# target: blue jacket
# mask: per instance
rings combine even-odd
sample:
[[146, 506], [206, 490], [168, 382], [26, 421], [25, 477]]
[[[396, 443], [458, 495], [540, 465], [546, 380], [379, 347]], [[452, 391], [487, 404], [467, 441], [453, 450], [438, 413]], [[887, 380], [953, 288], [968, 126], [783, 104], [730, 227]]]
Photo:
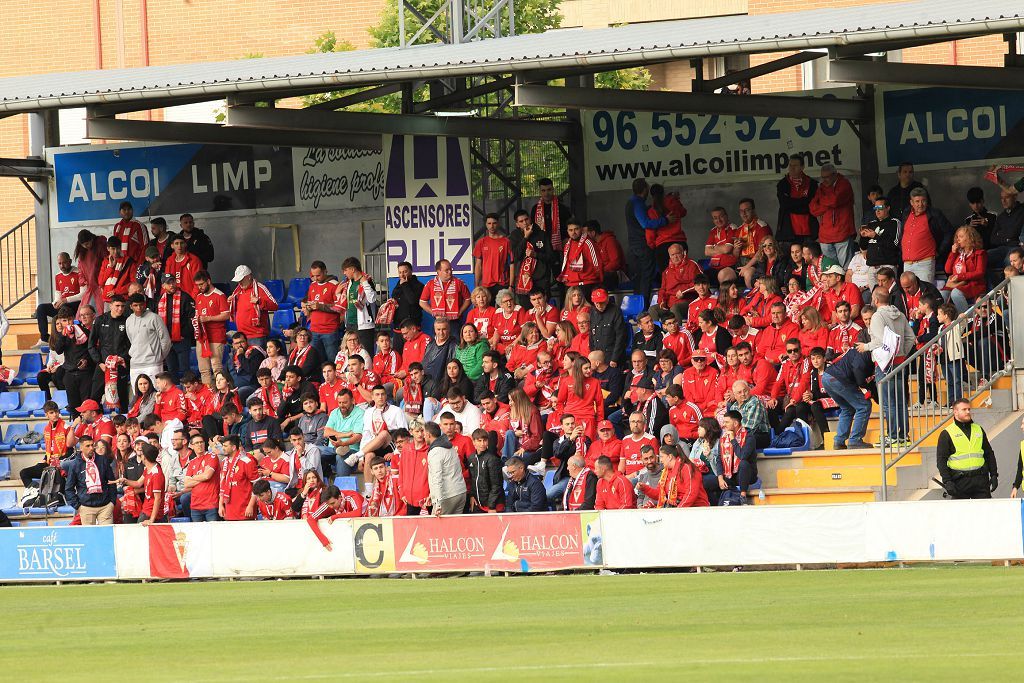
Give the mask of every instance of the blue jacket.
[[865, 388], [869, 377], [874, 374], [874, 366], [870, 352], [859, 352], [852, 348], [825, 369], [825, 374], [831, 376], [852, 387]]
[[542, 512], [548, 510], [546, 491], [543, 482], [535, 475], [527, 471], [525, 477], [519, 482], [509, 481], [509, 489], [507, 497], [507, 510], [511, 512]]
[[86, 482], [86, 469], [84, 459], [79, 455], [73, 458], [68, 459], [65, 471], [65, 498], [68, 505], [78, 509], [82, 504], [91, 507], [102, 507], [115, 501], [116, 493], [116, 485], [109, 483], [116, 479], [110, 459], [104, 456], [96, 456], [95, 458], [103, 488], [99, 493], [88, 493]]
[[666, 218], [650, 219], [647, 214], [648, 208], [644, 198], [634, 194], [628, 201], [625, 208], [625, 218], [627, 226], [628, 243], [631, 249], [639, 247], [647, 248], [646, 235], [645, 231], [658, 229], [666, 224]]

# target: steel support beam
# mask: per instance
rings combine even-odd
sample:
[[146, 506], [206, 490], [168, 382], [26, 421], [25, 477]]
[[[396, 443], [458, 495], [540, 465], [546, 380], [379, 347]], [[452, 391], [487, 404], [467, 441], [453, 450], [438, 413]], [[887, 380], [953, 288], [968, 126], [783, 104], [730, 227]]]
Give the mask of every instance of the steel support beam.
[[557, 108], [602, 109], [637, 111], [704, 113], [735, 115], [775, 116], [782, 118], [828, 118], [850, 120], [867, 120], [870, 116], [870, 108], [867, 102], [859, 100], [823, 99], [804, 97], [757, 95], [729, 96], [705, 93], [692, 93], [517, 85], [515, 105]]
[[492, 93], [512, 86], [515, 81], [514, 77], [508, 76], [448, 94], [435, 97], [423, 102], [414, 102], [413, 107], [413, 113], [422, 113], [428, 111], [434, 111], [455, 104], [460, 104], [470, 99]]
[[[283, 126], [274, 130], [196, 123], [162, 122], [90, 117], [86, 120], [86, 136], [91, 139], [129, 140], [218, 144], [296, 146], [315, 147], [344, 147], [356, 149], [381, 150], [381, 139], [379, 135], [356, 135], [327, 132], [314, 133], [309, 131], [289, 129]], [[274, 111], [266, 108], [258, 111]]]
[[713, 92], [723, 87], [735, 84], [743, 80], [747, 80], [772, 73], [816, 59], [824, 57], [824, 54], [817, 52], [798, 52], [798, 53], [770, 61], [756, 66], [741, 70], [713, 79], [700, 81], [702, 92]]
[[474, 118], [468, 117], [441, 117], [421, 115], [403, 115], [350, 112], [337, 112], [240, 107], [228, 109], [228, 122], [232, 127], [257, 128], [268, 128], [280, 131], [314, 131], [363, 134], [398, 134], [564, 141], [574, 141], [580, 138], [579, 127], [569, 123]]
[[42, 180], [44, 181], [53, 175], [53, 169], [46, 164], [44, 160], [40, 159], [28, 158], [23, 159], [17, 158], [0, 158], [0, 177], [13, 177], [24, 178], [28, 180]]
[[402, 83], [389, 83], [346, 95], [338, 98], [315, 104], [309, 106], [308, 109], [327, 110], [335, 110], [372, 100], [401, 91], [402, 87]]
[[851, 58], [873, 53], [882, 53], [947, 42], [965, 40], [990, 34], [978, 33], [976, 34], [965, 34], [953, 36], [949, 35], [942, 35], [923, 38], [912, 38], [882, 42], [856, 43], [834, 47], [828, 49], [829, 55], [833, 58]]
[[830, 60], [828, 81], [835, 82], [914, 85], [1019, 90], [1024, 78], [1024, 69], [1000, 67], [955, 66], [879, 62], [860, 60]]

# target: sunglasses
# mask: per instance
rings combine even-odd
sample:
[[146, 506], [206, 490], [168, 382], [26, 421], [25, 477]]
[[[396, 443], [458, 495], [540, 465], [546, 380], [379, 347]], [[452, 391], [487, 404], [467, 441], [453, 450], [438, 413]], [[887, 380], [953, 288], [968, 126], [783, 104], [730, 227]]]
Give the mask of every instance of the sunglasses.
[[800, 349], [786, 349], [787, 353], [792, 354], [799, 353], [800, 351]]
[[886, 205], [876, 205], [873, 207], [875, 211], [882, 210], [888, 208], [888, 206]]
[[692, 361], [695, 362], [699, 362], [703, 363], [706, 362], [706, 358], [692, 358]]

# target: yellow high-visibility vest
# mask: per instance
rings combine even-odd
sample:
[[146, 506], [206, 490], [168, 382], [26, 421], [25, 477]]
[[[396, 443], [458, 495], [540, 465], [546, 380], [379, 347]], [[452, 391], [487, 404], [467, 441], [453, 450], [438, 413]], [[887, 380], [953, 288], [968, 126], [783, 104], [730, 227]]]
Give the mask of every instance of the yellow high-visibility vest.
[[965, 472], [978, 470], [985, 466], [983, 447], [984, 433], [979, 425], [972, 423], [969, 437], [954, 423], [947, 427], [945, 431], [951, 438], [955, 451], [948, 457], [947, 464], [951, 470]]

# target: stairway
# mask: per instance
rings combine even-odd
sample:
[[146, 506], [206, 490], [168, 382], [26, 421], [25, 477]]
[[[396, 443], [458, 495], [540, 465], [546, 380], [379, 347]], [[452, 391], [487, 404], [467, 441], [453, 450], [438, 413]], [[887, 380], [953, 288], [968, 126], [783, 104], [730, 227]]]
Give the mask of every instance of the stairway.
[[[867, 502], [881, 500], [882, 476], [880, 451], [876, 449], [859, 450], [830, 450], [797, 452], [787, 456], [760, 456], [757, 464], [765, 496], [764, 500], [753, 497], [755, 504], [809, 504]], [[914, 500], [941, 495], [931, 478], [937, 475], [935, 464], [935, 449], [941, 430], [936, 430], [887, 472], [888, 500]], [[1013, 377], [998, 378], [993, 384], [991, 394], [983, 393], [972, 401], [974, 420], [984, 427], [998, 454], [996, 438], [1008, 439], [1002, 432], [1016, 429], [1019, 418], [1012, 410]], [[865, 441], [878, 443], [880, 424], [878, 405], [874, 403]], [[1004, 489], [1013, 477], [1012, 472], [1003, 471]], [[916, 421], [923, 424], [924, 418], [910, 414], [912, 429]], [[825, 434], [825, 444], [831, 444], [831, 434]], [[1019, 431], [1011, 435], [1019, 439]], [[830, 421], [831, 428], [835, 428], [835, 421]]]
[[[19, 350], [28, 350], [39, 341], [39, 333], [36, 320], [28, 318], [10, 319], [10, 329], [0, 342], [5, 359], [9, 356], [14, 357]], [[6, 360], [5, 364], [9, 366], [11, 361]]]

